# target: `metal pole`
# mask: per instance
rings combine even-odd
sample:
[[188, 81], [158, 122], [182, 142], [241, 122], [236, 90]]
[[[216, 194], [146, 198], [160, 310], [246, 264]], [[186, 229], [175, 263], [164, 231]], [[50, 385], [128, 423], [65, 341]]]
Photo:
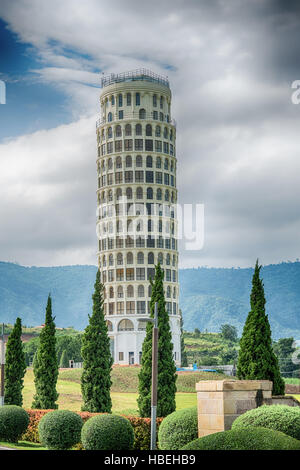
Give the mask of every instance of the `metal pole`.
[[158, 365], [158, 311], [157, 313], [158, 305], [156, 301], [155, 305], [154, 324], [152, 334], [152, 378], [151, 401], [151, 450], [156, 450], [156, 426], [157, 404], [157, 387]]
[[4, 339], [4, 322], [2, 325], [2, 332], [1, 351], [1, 379], [0, 398], [0, 406], [3, 406], [4, 404], [4, 376], [5, 358]]

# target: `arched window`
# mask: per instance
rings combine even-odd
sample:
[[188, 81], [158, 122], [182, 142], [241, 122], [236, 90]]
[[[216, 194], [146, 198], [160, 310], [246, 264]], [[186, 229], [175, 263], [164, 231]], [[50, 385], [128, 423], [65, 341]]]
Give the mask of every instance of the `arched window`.
[[174, 286], [173, 291], [173, 298], [176, 298], [176, 289]]
[[122, 286], [118, 286], [117, 291], [117, 297], [119, 298], [123, 298], [124, 294], [123, 293], [123, 288]]
[[139, 199], [143, 199], [143, 189], [140, 187], [139, 186], [136, 190], [136, 198]]
[[168, 129], [166, 126], [164, 129], [164, 138], [167, 139], [168, 137]]
[[134, 297], [134, 289], [132, 285], [129, 285], [127, 288], [127, 297], [129, 298]]
[[136, 106], [139, 106], [140, 104], [140, 93], [136, 93], [135, 97], [136, 99]]
[[109, 127], [107, 133], [108, 131], [108, 138], [112, 138], [112, 127]]
[[120, 125], [117, 125], [116, 128], [116, 137], [121, 137], [122, 135], [122, 130]]
[[170, 139], [172, 142], [173, 138], [173, 131], [174, 130], [170, 129]]
[[103, 173], [105, 170], [105, 160], [103, 160], [101, 165], [102, 171]]
[[128, 252], [127, 255], [127, 264], [131, 265], [132, 263], [133, 265], [133, 256], [132, 252]]
[[138, 297], [144, 297], [145, 295], [144, 291], [144, 287], [143, 285], [139, 285], [138, 288]]
[[159, 187], [157, 190], [157, 200], [162, 200], [162, 191]]
[[125, 136], [131, 136], [132, 133], [131, 126], [130, 124], [126, 124], [125, 129]]
[[109, 190], [108, 195], [108, 200], [109, 202], [113, 201], [113, 191], [111, 190]]
[[155, 135], [156, 137], [160, 137], [161, 135], [161, 128], [158, 124], [155, 129]]
[[108, 331], [113, 331], [113, 326], [111, 321], [108, 321], [106, 322]]
[[139, 119], [145, 119], [146, 117], [146, 110], [143, 108], [139, 110]]
[[164, 162], [164, 169], [167, 170], [169, 169], [169, 160], [166, 158]]
[[155, 93], [153, 96], [153, 107], [156, 107], [157, 105], [157, 96]]
[[164, 116], [162, 112], [160, 112], [160, 121], [163, 121], [164, 120]]
[[112, 122], [113, 118], [112, 119], [112, 114], [113, 113], [109, 112], [107, 117], [107, 121], [110, 122]]
[[106, 257], [104, 254], [103, 259], [103, 267], [106, 267]]
[[148, 221], [148, 232], [153, 232], [154, 228], [154, 221], [150, 219]]
[[161, 157], [157, 157], [156, 160], [156, 168], [161, 168]]
[[171, 287], [169, 286], [167, 286], [167, 292], [166, 296], [167, 298], [171, 298]]
[[122, 189], [120, 188], [118, 188], [116, 192], [116, 199], [119, 200], [121, 199], [122, 195]]
[[169, 267], [170, 263], [170, 255], [169, 252], [166, 256], [166, 265], [168, 265]]
[[118, 253], [117, 256], [117, 265], [123, 265], [123, 257], [122, 253]]
[[160, 98], [160, 107], [162, 110], [163, 106], [163, 102], [164, 100], [162, 95]]
[[121, 107], [123, 106], [123, 98], [122, 94], [119, 94], [118, 97], [118, 106]]
[[163, 264], [163, 254], [160, 252], [158, 255], [158, 261], [162, 266]]
[[127, 93], [126, 96], [126, 102], [127, 106], [131, 106], [131, 93]]
[[120, 233], [123, 231], [123, 227], [122, 222], [121, 220], [117, 220], [117, 224], [116, 229], [117, 227], [117, 232]]
[[153, 161], [152, 156], [148, 155], [146, 159], [146, 167], [148, 168], [152, 168], [153, 164]]
[[142, 128], [141, 124], [136, 124], [135, 130], [135, 134], [138, 135], [142, 135]]
[[136, 158], [136, 167], [142, 167], [143, 162], [142, 157], [141, 155], [137, 155]]
[[113, 266], [114, 265], [114, 261], [113, 256], [111, 253], [109, 256], [109, 266]]
[[108, 163], [108, 168], [110, 171], [113, 167], [113, 163], [112, 158], [109, 158]]
[[132, 157], [129, 155], [127, 155], [126, 158], [126, 167], [128, 168], [132, 167]]
[[136, 224], [136, 232], [140, 232], [143, 231], [143, 222], [142, 220], [138, 220]]
[[169, 190], [166, 190], [165, 193], [165, 201], [169, 201]]
[[144, 256], [143, 252], [139, 252], [137, 256], [137, 264], [144, 264]]
[[151, 124], [147, 124], [146, 127], [146, 136], [152, 136], [152, 128]]
[[127, 233], [132, 233], [133, 231], [133, 222], [130, 218], [128, 221], [127, 219]]
[[151, 251], [149, 254], [148, 252], [148, 264], [154, 264], [154, 255]]
[[112, 106], [115, 105], [115, 98], [113, 94], [111, 97], [111, 104]]
[[127, 189], [126, 187], [126, 195], [127, 199], [130, 199], [131, 201], [132, 197], [132, 188], [128, 187]]
[[114, 298], [114, 291], [113, 287], [110, 287], [109, 292], [109, 296], [110, 298]]
[[122, 168], [122, 160], [120, 156], [119, 155], [116, 159], [116, 168]]
[[127, 319], [122, 319], [118, 325], [118, 331], [132, 331], [134, 330], [134, 326], [131, 320]]
[[153, 199], [153, 190], [150, 186], [150, 188], [147, 188], [147, 199]]

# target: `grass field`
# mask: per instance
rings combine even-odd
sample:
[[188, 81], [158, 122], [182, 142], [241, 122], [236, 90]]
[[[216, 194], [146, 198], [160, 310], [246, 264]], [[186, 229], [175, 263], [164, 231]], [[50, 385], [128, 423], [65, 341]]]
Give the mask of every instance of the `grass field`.
[[[138, 379], [139, 367], [114, 367], [112, 371], [112, 387], [111, 392], [113, 407], [113, 412], [131, 415], [138, 415], [137, 401]], [[75, 411], [80, 411], [82, 403], [81, 389], [80, 386], [81, 369], [64, 369], [60, 370], [57, 385], [57, 390], [59, 394], [58, 404], [60, 409], [67, 409]], [[226, 377], [222, 374], [203, 372], [181, 372], [178, 374], [177, 385], [176, 404], [178, 409], [196, 405], [195, 383], [201, 380], [205, 380], [222, 379]], [[23, 400], [23, 404], [24, 408], [31, 408], [33, 396], [35, 392], [33, 370], [28, 368], [24, 379]]]

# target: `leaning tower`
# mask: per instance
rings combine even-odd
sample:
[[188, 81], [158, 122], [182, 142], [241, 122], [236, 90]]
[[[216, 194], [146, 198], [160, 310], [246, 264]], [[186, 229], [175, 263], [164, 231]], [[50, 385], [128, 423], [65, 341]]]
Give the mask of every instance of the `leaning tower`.
[[180, 365], [180, 321], [178, 303], [179, 290], [176, 205], [177, 201], [176, 176], [176, 123], [171, 117], [171, 92], [168, 79], [145, 69], [105, 76], [101, 79], [101, 115], [97, 123], [97, 135], [98, 151], [97, 168], [98, 174], [97, 207], [98, 263], [105, 288], [104, 309], [108, 326], [114, 363], [121, 364], [140, 364], [143, 339], [145, 335], [145, 322], [139, 321], [150, 313], [151, 286], [149, 279], [154, 278], [155, 264], [160, 263], [164, 271], [164, 279], [166, 306], [169, 316], [172, 335], [174, 359], [176, 364]]

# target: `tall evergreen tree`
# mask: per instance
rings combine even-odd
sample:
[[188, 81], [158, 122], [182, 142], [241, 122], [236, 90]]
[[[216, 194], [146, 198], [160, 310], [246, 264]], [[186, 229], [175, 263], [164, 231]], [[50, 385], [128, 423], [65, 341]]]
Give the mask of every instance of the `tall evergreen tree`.
[[[175, 398], [176, 390], [176, 368], [173, 357], [173, 350], [172, 337], [169, 322], [169, 316], [166, 310], [163, 282], [164, 274], [159, 263], [155, 268], [155, 274], [154, 281], [150, 280], [152, 287], [152, 292], [150, 304], [150, 317], [154, 318], [155, 303], [158, 302], [158, 373], [157, 396], [157, 417], [164, 417], [176, 410]], [[147, 323], [146, 330], [146, 334], [142, 348], [142, 366], [139, 375], [139, 389], [138, 406], [141, 417], [151, 417], [151, 393], [152, 371], [152, 335], [153, 323]]]
[[184, 340], [183, 323], [182, 311], [179, 308], [180, 319], [181, 343], [181, 367], [187, 367], [188, 365], [187, 353], [186, 352]]
[[68, 355], [66, 350], [63, 350], [62, 354], [61, 355], [59, 367], [62, 368], [68, 368], [69, 366], [69, 362]]
[[4, 397], [4, 401], [5, 405], [13, 405], [22, 406], [23, 400], [22, 396], [23, 380], [25, 374], [26, 368], [25, 355], [23, 350], [23, 346], [21, 338], [22, 332], [22, 326], [21, 319], [17, 318], [12, 331], [9, 336], [6, 347], [5, 362], [5, 366]]
[[239, 379], [256, 380], [269, 380], [273, 382], [273, 395], [279, 395], [284, 394], [284, 382], [280, 374], [278, 362], [277, 358], [272, 349], [271, 330], [267, 314], [265, 312], [265, 303], [264, 286], [260, 276], [261, 267], [257, 259], [252, 282], [252, 289], [250, 299], [251, 310], [248, 315], [240, 342], [240, 348], [237, 367], [237, 376]]
[[58, 409], [56, 402], [58, 398], [58, 394], [56, 390], [56, 386], [58, 374], [58, 365], [55, 347], [56, 343], [55, 332], [55, 326], [54, 319], [52, 315], [52, 301], [49, 293], [47, 304], [45, 319], [45, 324], [41, 332], [39, 346], [34, 359], [33, 368], [36, 393], [33, 400], [32, 408], [41, 409]]
[[110, 340], [108, 334], [108, 330], [104, 315], [103, 302], [103, 285], [100, 281], [100, 271], [98, 270], [94, 287], [93, 302], [93, 312], [89, 319], [89, 324], [86, 328], [82, 338], [82, 344], [81, 353], [83, 360], [83, 370], [81, 378], [81, 386], [83, 401], [82, 411], [97, 412], [106, 412], [110, 413], [112, 405], [110, 393], [111, 384], [112, 384], [110, 375], [113, 361], [110, 350]]

